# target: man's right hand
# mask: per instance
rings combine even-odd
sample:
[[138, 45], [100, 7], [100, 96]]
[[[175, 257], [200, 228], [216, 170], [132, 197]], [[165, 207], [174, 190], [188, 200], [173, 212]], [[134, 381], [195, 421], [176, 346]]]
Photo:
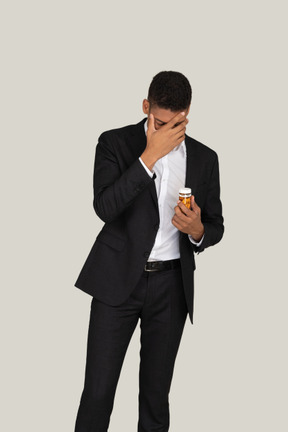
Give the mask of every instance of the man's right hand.
[[155, 163], [159, 159], [166, 155], [176, 147], [184, 140], [185, 136], [186, 127], [188, 120], [185, 116], [185, 112], [183, 112], [176, 115], [168, 122], [157, 130], [155, 129], [154, 122], [154, 118], [153, 114], [150, 114], [148, 123], [147, 138], [147, 143], [145, 151], [142, 153], [141, 158], [144, 163], [148, 169], [152, 170]]

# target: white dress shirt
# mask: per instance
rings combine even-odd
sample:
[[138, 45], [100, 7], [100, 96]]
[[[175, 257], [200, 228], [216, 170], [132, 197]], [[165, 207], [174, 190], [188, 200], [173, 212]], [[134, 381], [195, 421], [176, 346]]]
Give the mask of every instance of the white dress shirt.
[[[152, 173], [140, 158], [138, 158], [151, 178], [155, 172], [156, 175], [155, 182], [156, 191], [158, 199], [158, 203], [160, 223], [153, 248], [147, 261], [162, 261], [180, 258], [179, 239], [179, 231], [172, 223], [172, 219], [174, 215], [174, 208], [177, 204], [179, 197], [179, 189], [185, 187], [186, 169], [186, 150], [185, 139], [180, 144], [169, 153], [157, 161], [154, 166]], [[197, 244], [189, 234], [190, 241], [198, 246], [203, 242], [204, 235]], [[144, 125], [146, 135], [147, 133], [147, 120]]]

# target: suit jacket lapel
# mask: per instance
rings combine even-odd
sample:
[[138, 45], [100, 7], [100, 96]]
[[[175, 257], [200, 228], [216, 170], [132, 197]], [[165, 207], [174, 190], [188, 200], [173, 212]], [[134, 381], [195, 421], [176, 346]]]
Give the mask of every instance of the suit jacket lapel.
[[145, 117], [142, 121], [134, 125], [128, 138], [130, 141], [129, 149], [131, 150], [131, 156], [133, 160], [133, 161], [137, 159], [142, 154], [146, 147], [146, 136], [144, 128], [144, 124], [146, 119]]
[[190, 187], [192, 190], [192, 194], [194, 195], [196, 191], [197, 187], [197, 183], [199, 180], [199, 165], [196, 151], [195, 150], [195, 146], [193, 145], [193, 141], [189, 136], [185, 135], [186, 155], [187, 153], [186, 162], [186, 174], [185, 187]]
[[[147, 119], [148, 118], [144, 118], [143, 120], [135, 125], [131, 132], [130, 138], [131, 140], [131, 145], [128, 147], [132, 150], [131, 160], [132, 158], [131, 163], [140, 157], [146, 147], [147, 140], [144, 128], [144, 124]], [[153, 183], [152, 181], [148, 187], [153, 200], [158, 210], [158, 202], [156, 190], [154, 180]]]

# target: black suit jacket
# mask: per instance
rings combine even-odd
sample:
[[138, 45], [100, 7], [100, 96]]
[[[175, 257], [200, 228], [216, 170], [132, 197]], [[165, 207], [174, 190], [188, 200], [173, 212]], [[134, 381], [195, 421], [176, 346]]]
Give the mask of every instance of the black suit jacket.
[[[147, 173], [138, 158], [143, 152], [146, 146], [146, 137], [144, 129], [145, 118], [137, 124], [104, 132], [100, 137], [96, 150], [93, 185], [94, 189], [94, 198], [93, 205], [96, 213], [105, 223], [97, 237], [74, 286], [110, 305], [118, 305], [125, 301], [135, 287], [142, 274], [145, 264], [153, 246], [159, 225], [158, 203], [154, 181]], [[185, 141], [187, 152], [186, 181], [185, 186], [190, 187], [197, 203], [201, 209], [201, 216], [205, 231], [205, 236], [200, 248], [190, 242], [187, 234], [180, 233], [180, 251], [184, 290], [191, 323], [193, 324], [193, 309], [194, 289], [193, 276], [195, 268], [194, 252], [201, 252], [206, 248], [220, 241], [224, 231], [220, 193], [218, 159], [217, 154], [211, 149], [185, 134]], [[175, 196], [175, 205], [179, 198]]]

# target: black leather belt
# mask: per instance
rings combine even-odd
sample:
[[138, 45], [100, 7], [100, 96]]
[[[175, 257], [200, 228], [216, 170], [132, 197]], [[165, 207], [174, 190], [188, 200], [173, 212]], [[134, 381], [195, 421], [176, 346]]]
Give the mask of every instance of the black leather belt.
[[161, 271], [172, 269], [180, 267], [180, 259], [173, 259], [175, 260], [161, 261], [155, 261], [147, 262], [145, 265], [144, 270], [148, 272]]

